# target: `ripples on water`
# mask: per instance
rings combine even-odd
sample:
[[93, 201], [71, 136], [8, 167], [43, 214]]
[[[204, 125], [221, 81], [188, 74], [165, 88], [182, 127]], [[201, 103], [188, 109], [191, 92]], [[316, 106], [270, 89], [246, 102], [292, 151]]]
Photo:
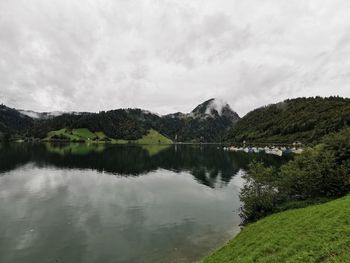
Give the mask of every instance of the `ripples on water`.
[[16, 144], [0, 147], [0, 262], [65, 262], [189, 262], [199, 259], [228, 240], [239, 228], [240, 219], [238, 215], [239, 201], [239, 190], [242, 184], [242, 175], [251, 159], [260, 159], [272, 165], [279, 165], [284, 161], [278, 157], [262, 155], [250, 155], [243, 153], [229, 153], [212, 146], [114, 146], [77, 144], [61, 145], [38, 145]]

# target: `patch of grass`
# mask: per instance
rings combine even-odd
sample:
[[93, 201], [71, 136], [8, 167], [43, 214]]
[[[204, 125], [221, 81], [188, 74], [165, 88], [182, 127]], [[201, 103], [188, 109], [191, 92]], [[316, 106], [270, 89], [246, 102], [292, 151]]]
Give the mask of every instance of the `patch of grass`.
[[304, 208], [291, 210], [269, 216], [257, 222], [247, 226], [231, 241], [225, 246], [201, 262], [208, 263], [225, 263], [229, 262], [246, 263], [256, 262], [267, 263], [280, 263], [285, 262], [294, 263], [298, 262], [303, 263], [322, 263], [320, 262], [337, 263], [350, 262], [350, 195], [324, 204], [316, 205]]
[[46, 139], [49, 140], [53, 139], [54, 136], [59, 136], [63, 138], [63, 137], [67, 139], [68, 140], [80, 140], [81, 138], [77, 135], [65, 128], [63, 128], [59, 130], [51, 131], [49, 132]]
[[80, 128], [78, 129], [74, 129], [72, 130], [72, 134], [84, 139], [92, 140], [98, 137], [96, 134], [92, 133], [89, 129], [84, 128]]
[[150, 129], [148, 133], [141, 138], [139, 139], [134, 141], [135, 143], [140, 144], [162, 144], [172, 144], [173, 142], [172, 140], [164, 136], [158, 132], [152, 129]]
[[63, 139], [65, 139], [71, 141], [87, 141], [102, 140], [106, 138], [109, 138], [102, 132], [98, 132], [92, 133], [89, 129], [83, 128], [74, 129], [70, 130], [66, 128], [61, 128], [63, 129], [52, 131], [50, 131], [45, 139], [47, 141], [54, 140], [57, 136]]
[[149, 130], [148, 134], [137, 140], [130, 141], [121, 139], [113, 139], [106, 136], [104, 132], [100, 131], [93, 133], [89, 129], [83, 128], [74, 129], [70, 130], [66, 128], [62, 128], [62, 129], [49, 132], [47, 136], [44, 140], [47, 141], [51, 141], [56, 139], [56, 137], [62, 140], [74, 141], [97, 142], [105, 142], [104, 140], [108, 141], [114, 144], [123, 144], [132, 143], [148, 145], [157, 144], [172, 144], [173, 141], [162, 135], [153, 129]]
[[60, 135], [65, 133], [67, 129], [65, 128], [62, 129], [53, 131], [51, 131], [47, 134], [47, 138], [50, 138], [54, 136], [55, 135]]
[[101, 140], [107, 138], [108, 138], [105, 134], [104, 132], [100, 131], [99, 132], [95, 132], [95, 134], [99, 140]]

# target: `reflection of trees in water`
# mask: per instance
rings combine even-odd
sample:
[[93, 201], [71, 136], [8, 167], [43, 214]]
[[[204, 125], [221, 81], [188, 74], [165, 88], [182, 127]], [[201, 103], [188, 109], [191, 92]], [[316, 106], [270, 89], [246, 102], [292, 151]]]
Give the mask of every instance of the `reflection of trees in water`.
[[235, 174], [241, 169], [246, 169], [249, 163], [253, 160], [260, 160], [269, 165], [278, 166], [283, 162], [279, 157], [260, 154], [251, 154], [226, 152], [213, 146], [204, 146], [182, 145], [164, 147], [164, 146], [141, 147], [135, 145], [131, 146], [90, 145], [82, 144], [50, 145], [38, 144], [34, 145], [26, 144], [14, 144], [16, 145], [7, 146], [0, 148], [0, 171], [7, 171], [29, 162], [33, 162], [39, 166], [46, 166], [51, 165], [62, 168], [69, 168], [90, 169], [114, 174], [135, 176], [149, 172], [160, 168], [174, 171], [175, 172], [187, 171], [193, 175], [198, 182], [213, 188], [218, 181], [228, 183]]
[[6, 143], [8, 144], [2, 144], [0, 148], [0, 173], [12, 170], [16, 168], [29, 162], [32, 158], [32, 150], [29, 145], [15, 144], [10, 144]]

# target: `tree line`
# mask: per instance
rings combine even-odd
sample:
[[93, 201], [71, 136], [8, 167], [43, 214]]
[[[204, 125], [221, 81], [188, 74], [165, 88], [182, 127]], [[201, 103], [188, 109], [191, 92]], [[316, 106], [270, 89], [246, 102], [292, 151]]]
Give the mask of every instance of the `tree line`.
[[229, 115], [217, 115], [212, 117], [208, 116], [202, 118], [183, 114], [176, 116], [171, 115], [161, 116], [139, 109], [122, 109], [107, 111], [102, 111], [98, 113], [63, 114], [55, 117], [42, 119], [34, 119], [24, 116], [14, 109], [11, 109], [4, 106], [4, 110], [0, 112], [0, 132], [13, 135], [18, 135], [30, 138], [38, 138], [42, 139], [46, 137], [48, 132], [65, 128], [69, 129], [86, 128], [93, 132], [103, 131], [108, 137], [116, 139], [135, 140], [140, 138], [147, 133], [149, 129], [153, 129], [170, 138], [182, 142], [216, 142], [221, 141], [225, 133], [233, 124], [236, 118]]
[[270, 142], [287, 143], [291, 143], [296, 141], [300, 141], [306, 144], [309, 143], [319, 142], [321, 138], [325, 135], [339, 130], [350, 125], [350, 98], [332, 97], [325, 98], [319, 97], [314, 98], [304, 98], [290, 99], [280, 103], [274, 104], [259, 108], [250, 112], [245, 116], [227, 133], [226, 140], [232, 142], [240, 142], [244, 141], [251, 142], [261, 142], [266, 143]]
[[346, 128], [336, 133], [332, 133], [324, 137], [320, 143], [308, 149], [294, 159], [277, 169], [270, 167], [265, 167], [262, 163], [252, 162], [246, 175], [246, 182], [241, 192], [241, 199], [244, 203], [242, 210], [241, 215], [245, 222], [252, 222], [270, 214], [292, 208], [302, 207], [307, 205], [326, 201], [346, 195], [350, 192], [350, 128]]

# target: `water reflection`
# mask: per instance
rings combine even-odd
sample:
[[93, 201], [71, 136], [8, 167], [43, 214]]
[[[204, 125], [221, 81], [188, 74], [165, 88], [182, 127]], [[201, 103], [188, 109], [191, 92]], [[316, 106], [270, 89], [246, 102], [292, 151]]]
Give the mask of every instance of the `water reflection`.
[[218, 183], [227, 184], [236, 173], [241, 169], [246, 169], [249, 163], [254, 159], [256, 159], [273, 166], [279, 166], [288, 159], [264, 154], [248, 154], [241, 152], [226, 152], [214, 146], [199, 146], [187, 145], [159, 146], [155, 145], [145, 146], [121, 146], [98, 144], [15, 144], [0, 147], [0, 172], [7, 171], [30, 162], [34, 163], [40, 167], [54, 166], [60, 168], [83, 169], [92, 169], [101, 172], [105, 172], [117, 175], [130, 176], [138, 176], [160, 168], [177, 172], [185, 171], [191, 173], [197, 181], [207, 186], [213, 187]]
[[0, 147], [0, 262], [5, 263], [28, 262], [26, 263], [47, 262], [190, 262], [201, 258], [228, 240], [239, 228], [240, 219], [237, 211], [240, 205], [238, 196], [242, 181], [241, 176], [250, 160], [259, 158], [273, 165], [279, 165], [283, 161], [277, 157], [250, 155], [243, 153], [228, 153], [214, 147], [182, 146], [159, 147], [155, 146], [119, 146], [74, 144], [66, 145], [42, 145], [15, 144]]

